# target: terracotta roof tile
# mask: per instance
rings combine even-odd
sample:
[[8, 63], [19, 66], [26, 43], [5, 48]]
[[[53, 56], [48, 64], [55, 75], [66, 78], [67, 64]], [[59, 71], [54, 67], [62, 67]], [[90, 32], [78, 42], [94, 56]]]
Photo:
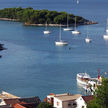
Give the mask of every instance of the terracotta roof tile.
[[82, 97], [86, 103], [89, 103], [92, 99], [93, 101], [93, 96], [91, 95], [89, 96], [82, 96]]

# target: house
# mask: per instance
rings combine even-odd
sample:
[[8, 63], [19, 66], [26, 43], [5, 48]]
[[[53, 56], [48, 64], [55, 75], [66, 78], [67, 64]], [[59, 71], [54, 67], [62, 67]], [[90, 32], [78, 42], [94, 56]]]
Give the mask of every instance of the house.
[[[35, 97], [37, 96], [34, 97], [22, 98], [8, 99], [4, 99], [4, 103], [5, 101], [6, 105], [15, 106], [13, 107], [18, 106], [22, 106], [26, 108], [37, 108], [35, 107], [41, 102], [39, 98], [40, 97]], [[27, 106], [28, 106], [29, 107], [27, 107]]]
[[19, 97], [14, 95], [6, 92], [5, 91], [1, 91], [3, 92], [0, 94], [0, 106], [5, 105], [7, 105], [4, 100], [7, 99], [17, 99], [21, 97]]
[[52, 104], [54, 106], [52, 107], [59, 108], [86, 108], [86, 105], [84, 99], [83, 100], [82, 95], [78, 94], [74, 94], [74, 95], [69, 93], [65, 93], [63, 94], [52, 94], [48, 95], [46, 99], [47, 99], [47, 102]]
[[40, 100], [38, 96], [33, 97], [29, 97], [25, 98], [18, 97], [9, 93], [2, 91], [2, 93], [0, 95], [0, 107], [3, 108], [19, 108], [17, 107], [22, 108], [36, 108], [37, 105], [40, 104], [41, 101]]

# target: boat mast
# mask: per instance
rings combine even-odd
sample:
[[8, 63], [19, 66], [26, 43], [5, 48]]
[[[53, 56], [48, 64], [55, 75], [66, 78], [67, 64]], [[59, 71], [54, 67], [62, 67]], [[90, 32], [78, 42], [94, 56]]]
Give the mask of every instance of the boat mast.
[[87, 26], [87, 39], [88, 37], [88, 24]]
[[68, 12], [67, 14], [67, 29], [68, 27]]
[[46, 22], [46, 32], [47, 30], [47, 20]]
[[59, 37], [59, 41], [61, 41], [61, 25], [60, 23], [60, 28]]
[[106, 33], [108, 36], [108, 17], [107, 19], [107, 23], [106, 27], [107, 25], [106, 29]]
[[76, 15], [75, 17], [75, 31], [76, 29]]

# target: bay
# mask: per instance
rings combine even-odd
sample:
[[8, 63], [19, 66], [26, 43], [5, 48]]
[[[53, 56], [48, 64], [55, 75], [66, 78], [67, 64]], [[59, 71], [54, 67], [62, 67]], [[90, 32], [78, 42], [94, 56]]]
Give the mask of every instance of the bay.
[[[105, 76], [104, 73], [108, 71], [107, 67], [108, 65], [108, 41], [103, 40], [103, 34], [105, 34], [106, 23], [106, 19], [108, 16], [107, 12], [108, 8], [108, 1], [104, 0], [83, 0], [77, 5], [75, 0], [62, 0], [56, 1], [46, 0], [0, 0], [0, 7], [1, 9], [9, 7], [17, 7], [21, 6], [25, 8], [28, 7], [32, 7], [35, 9], [46, 9], [51, 10], [64, 11], [78, 15], [80, 15], [88, 19], [98, 22], [100, 24], [93, 25], [89, 25], [88, 30], [89, 34], [92, 39], [92, 43], [87, 44], [83, 41], [86, 36], [86, 26], [79, 26], [78, 28], [81, 32], [81, 34], [76, 36], [70, 32], [66, 32], [62, 31], [62, 38], [68, 41], [69, 45], [65, 47], [57, 47], [54, 42], [58, 39], [59, 31], [59, 27], [47, 27], [53, 32], [49, 35], [43, 35], [43, 31], [46, 27], [40, 27], [24, 26], [23, 23], [17, 22], [4, 21], [0, 21], [0, 42], [8, 49], [1, 52], [0, 53], [3, 57], [0, 60], [0, 90], [4, 90], [6, 91], [22, 97], [33, 96], [38, 96], [42, 99], [50, 93], [65, 93], [63, 92], [78, 93], [85, 94], [84, 90], [77, 86], [76, 78], [76, 74], [82, 72], [86, 72], [93, 77], [97, 77], [97, 69], [100, 68], [101, 70], [101, 75]], [[71, 48], [71, 50], [68, 49]]]

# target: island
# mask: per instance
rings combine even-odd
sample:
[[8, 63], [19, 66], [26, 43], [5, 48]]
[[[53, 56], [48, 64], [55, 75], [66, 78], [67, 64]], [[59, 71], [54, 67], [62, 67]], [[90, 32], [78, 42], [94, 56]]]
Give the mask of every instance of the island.
[[24, 25], [30, 25], [41, 26], [45, 26], [45, 25], [47, 21], [48, 26], [59, 26], [61, 24], [62, 26], [66, 26], [67, 24], [67, 15], [68, 17], [68, 24], [69, 26], [73, 26], [75, 22], [75, 18], [76, 20], [76, 24], [79, 25], [94, 24], [98, 23], [96, 22], [90, 21], [80, 16], [76, 16], [72, 14], [66, 13], [68, 12], [64, 12], [50, 11], [45, 9], [41, 10], [35, 10], [31, 7], [25, 8], [19, 7], [17, 8], [5, 8], [0, 10], [0, 20], [15, 21], [19, 21], [24, 23]]

